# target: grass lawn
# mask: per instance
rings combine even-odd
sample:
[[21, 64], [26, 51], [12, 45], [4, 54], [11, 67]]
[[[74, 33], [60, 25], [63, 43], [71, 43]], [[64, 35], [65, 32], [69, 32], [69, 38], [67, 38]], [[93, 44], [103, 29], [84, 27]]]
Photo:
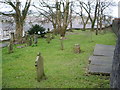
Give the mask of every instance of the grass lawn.
[[[70, 34], [66, 36], [67, 40], [64, 40], [64, 51], [60, 50], [60, 43], [59, 36], [56, 36], [56, 38], [52, 40], [50, 44], [47, 44], [46, 40], [44, 39], [39, 39], [38, 44], [38, 46], [33, 47], [31, 46], [23, 48], [15, 48], [16, 46], [14, 48], [14, 53], [10, 54], [8, 54], [8, 52], [7, 47], [2, 49], [2, 71], [3, 69], [2, 76], [2, 84], [3, 88], [109, 88], [109, 76], [105, 76], [93, 75], [87, 74], [88, 60], [89, 56], [93, 54], [93, 52], [95, 44], [115, 45], [115, 35], [109, 31], [105, 34], [100, 34], [96, 36], [95, 33], [92, 34], [93, 42], [91, 42], [91, 35], [89, 31], [74, 31], [75, 34], [68, 33]], [[48, 79], [37, 83], [36, 76], [35, 60], [38, 52], [42, 52], [41, 53], [44, 59], [44, 65], [45, 73]], [[74, 54], [73, 51], [74, 44], [80, 44], [80, 45], [82, 52], [79, 54]]]

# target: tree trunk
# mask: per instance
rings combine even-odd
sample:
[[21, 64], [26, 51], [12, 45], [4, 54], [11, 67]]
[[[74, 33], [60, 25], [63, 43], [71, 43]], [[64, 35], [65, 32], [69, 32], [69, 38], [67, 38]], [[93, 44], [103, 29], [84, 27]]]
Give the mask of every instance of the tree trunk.
[[86, 24], [84, 22], [83, 26], [83, 30], [84, 32], [86, 28]]
[[22, 43], [23, 30], [23, 23], [19, 21], [16, 21], [16, 38], [18, 41], [18, 43]]

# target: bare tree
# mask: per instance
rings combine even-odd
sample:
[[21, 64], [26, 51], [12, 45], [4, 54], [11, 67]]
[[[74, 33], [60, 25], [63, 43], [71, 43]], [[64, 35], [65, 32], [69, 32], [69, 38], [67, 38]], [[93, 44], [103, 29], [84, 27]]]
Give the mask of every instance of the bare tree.
[[99, 11], [98, 9], [99, 17], [98, 15], [99, 19], [100, 30], [101, 32], [103, 23], [102, 22], [104, 18], [104, 13], [108, 7], [109, 8], [111, 5], [112, 7], [113, 1], [112, 0], [108, 0], [110, 1], [106, 0], [102, 1], [102, 2], [99, 0]]
[[[90, 14], [89, 14], [91, 10], [90, 10], [90, 8], [87, 6], [87, 4], [86, 4], [81, 1], [78, 0], [79, 3], [77, 6], [78, 8], [81, 8], [79, 9], [79, 12], [77, 12], [74, 10], [75, 13], [80, 16], [83, 24], [83, 30], [85, 30], [86, 29], [86, 25], [87, 25], [88, 21], [90, 19]], [[88, 11], [87, 15], [85, 15], [83, 11], [84, 11], [85, 7]], [[91, 4], [88, 2], [88, 4]], [[83, 4], [84, 4], [84, 5]], [[84, 6], [84, 7], [83, 7]]]
[[69, 23], [69, 18], [68, 20], [69, 16], [69, 0], [62, 0], [58, 2], [58, 0], [55, 0], [57, 1], [51, 4], [44, 0], [40, 0], [39, 2], [39, 6], [34, 5], [34, 8], [35, 6], [40, 14], [41, 15], [42, 15], [48, 19], [52, 24], [54, 28], [54, 32], [57, 33], [59, 33], [63, 38], [65, 36], [66, 30]]
[[11, 11], [7, 13], [3, 12], [0, 12], [0, 14], [8, 16], [13, 17], [16, 25], [16, 37], [19, 41], [21, 43], [23, 32], [23, 27], [25, 20], [25, 19], [27, 15], [27, 13], [29, 9], [31, 2], [31, 0], [26, 0], [26, 2], [24, 7], [21, 11], [21, 2], [18, 0], [17, 0], [14, 2], [11, 0], [6, 0], [3, 2], [2, 0], [0, 3], [11, 6], [13, 10], [11, 10], [15, 12], [11, 12]]
[[[100, 31], [102, 28], [102, 23], [104, 15], [105, 10], [108, 8], [110, 7], [108, 6], [111, 6], [113, 2], [110, 0], [111, 1], [105, 0], [104, 1], [98, 0], [90, 0], [92, 1], [89, 0], [85, 2], [84, 1], [80, 1], [78, 0], [80, 9], [80, 13], [78, 13], [81, 17], [82, 18], [82, 22], [83, 22], [85, 28], [85, 23], [86, 25], [89, 19], [91, 22], [91, 29], [94, 30], [94, 27], [97, 20], [97, 26], [96, 35], [98, 31], [98, 26], [100, 26]], [[85, 22], [85, 18], [83, 18], [83, 10], [85, 10], [85, 11], [88, 15], [88, 17]]]

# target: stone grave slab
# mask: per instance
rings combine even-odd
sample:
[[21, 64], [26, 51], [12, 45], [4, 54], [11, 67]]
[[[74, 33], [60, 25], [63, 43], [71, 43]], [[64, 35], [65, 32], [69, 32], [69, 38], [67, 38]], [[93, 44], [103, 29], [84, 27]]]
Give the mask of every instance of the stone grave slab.
[[112, 69], [112, 65], [114, 52], [115, 46], [111, 45], [108, 45], [96, 44], [94, 51], [93, 56], [90, 56], [89, 59], [89, 66], [88, 70], [89, 68], [88, 72], [92, 74], [103, 74], [106, 75], [104, 74], [110, 75], [110, 73]]
[[103, 64], [101, 63], [106, 64], [112, 64], [113, 58], [113, 56], [90, 56], [89, 59], [89, 63], [97, 64], [98, 61], [99, 64]]
[[110, 73], [112, 69], [112, 64], [100, 65], [95, 65], [91, 64], [90, 63], [88, 72], [91, 74], [99, 74], [110, 75]]
[[113, 56], [114, 54], [114, 52], [115, 46], [111, 45], [108, 45], [96, 44], [93, 55], [96, 56]]

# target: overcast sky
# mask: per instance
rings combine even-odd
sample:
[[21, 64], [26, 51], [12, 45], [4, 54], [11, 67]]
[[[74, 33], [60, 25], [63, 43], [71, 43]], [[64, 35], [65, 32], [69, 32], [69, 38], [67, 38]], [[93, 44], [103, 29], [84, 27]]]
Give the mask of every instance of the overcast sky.
[[[118, 3], [120, 0], [111, 0], [117, 4], [117, 6], [115, 6], [111, 8], [110, 12], [111, 12], [110, 15], [112, 15], [113, 17], [118, 17]], [[4, 8], [2, 8], [4, 6], [0, 5], [0, 11], [9, 11], [11, 9], [5, 8], [5, 5]], [[32, 0], [32, 2], [37, 3], [39, 0]], [[48, 2], [55, 2], [55, 0], [48, 0]], [[33, 7], [30, 7], [31, 10], [34, 10]], [[20, 0], [20, 1], [25, 2], [26, 0]], [[69, 0], [74, 2], [75, 0]], [[82, 2], [83, 0], [81, 0]], [[1, 0], [0, 0], [1, 1]], [[85, 1], [85, 0], [84, 0]], [[104, 0], [103, 0], [104, 1]], [[119, 6], [120, 6], [120, 5]]]

